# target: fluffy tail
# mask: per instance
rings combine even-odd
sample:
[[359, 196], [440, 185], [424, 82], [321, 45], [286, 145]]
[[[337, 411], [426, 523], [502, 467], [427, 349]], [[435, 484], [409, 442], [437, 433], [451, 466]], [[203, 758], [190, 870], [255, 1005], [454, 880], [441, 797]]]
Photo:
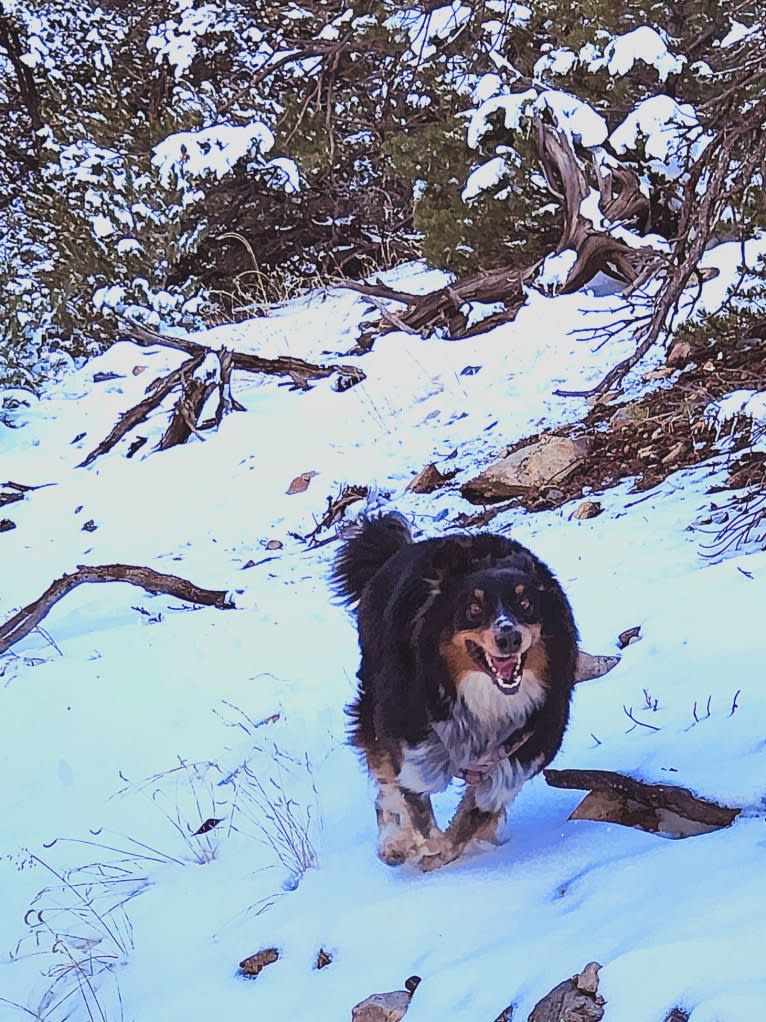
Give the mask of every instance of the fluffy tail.
[[383, 565], [397, 552], [412, 541], [409, 525], [401, 515], [393, 513], [366, 519], [352, 536], [345, 541], [335, 560], [332, 576], [332, 587], [336, 597], [348, 605], [358, 603], [366, 586]]

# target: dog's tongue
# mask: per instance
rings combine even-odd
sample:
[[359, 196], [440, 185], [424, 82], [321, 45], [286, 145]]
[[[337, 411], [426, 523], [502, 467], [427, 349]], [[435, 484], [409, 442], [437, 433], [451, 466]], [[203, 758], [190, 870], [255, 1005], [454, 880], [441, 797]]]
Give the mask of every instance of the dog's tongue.
[[504, 681], [511, 681], [517, 666], [517, 658], [513, 656], [505, 657], [499, 657], [491, 656], [491, 660], [493, 668], [497, 675]]

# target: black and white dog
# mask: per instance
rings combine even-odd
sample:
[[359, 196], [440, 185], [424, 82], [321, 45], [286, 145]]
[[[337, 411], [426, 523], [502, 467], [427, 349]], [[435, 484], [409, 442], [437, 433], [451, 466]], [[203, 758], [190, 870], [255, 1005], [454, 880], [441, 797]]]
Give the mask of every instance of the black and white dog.
[[[335, 562], [334, 591], [348, 604], [357, 604], [361, 661], [357, 699], [350, 707], [353, 743], [363, 754], [377, 785], [378, 855], [387, 864], [413, 863], [427, 871], [456, 859], [473, 838], [495, 841], [499, 824], [524, 782], [542, 770], [558, 752], [567, 724], [577, 662], [577, 633], [570, 605], [554, 575], [536, 556], [519, 543], [499, 535], [456, 536], [413, 542], [407, 523], [397, 514], [367, 519], [344, 544]], [[445, 789], [453, 777], [466, 781], [466, 788], [453, 820], [443, 832], [435, 821], [429, 795]]]

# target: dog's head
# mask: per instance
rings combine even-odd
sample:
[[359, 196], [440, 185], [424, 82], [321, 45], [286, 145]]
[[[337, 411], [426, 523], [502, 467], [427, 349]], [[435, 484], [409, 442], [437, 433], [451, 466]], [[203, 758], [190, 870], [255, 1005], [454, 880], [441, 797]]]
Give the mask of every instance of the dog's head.
[[455, 682], [466, 672], [479, 670], [485, 673], [503, 693], [512, 694], [520, 688], [524, 669], [531, 652], [539, 650], [543, 624], [542, 589], [535, 572], [520, 564], [494, 567], [476, 571], [464, 577], [452, 597], [453, 617], [442, 639], [442, 652]]

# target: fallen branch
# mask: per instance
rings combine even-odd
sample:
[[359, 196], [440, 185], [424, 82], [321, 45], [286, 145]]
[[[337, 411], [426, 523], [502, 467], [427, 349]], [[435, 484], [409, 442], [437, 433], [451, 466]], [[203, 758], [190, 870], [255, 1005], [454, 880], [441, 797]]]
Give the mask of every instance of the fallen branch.
[[[321, 365], [291, 356], [281, 356], [269, 358], [249, 353], [233, 351], [228, 353], [231, 359], [230, 371], [237, 370], [268, 375], [285, 376], [300, 381], [295, 384], [302, 389], [308, 389], [307, 381], [338, 375], [337, 389], [342, 391], [365, 379], [366, 375], [360, 368], [346, 364], [333, 363]], [[156, 332], [130, 319], [122, 320], [122, 333], [141, 347], [160, 345], [183, 351], [192, 356], [205, 356], [211, 353], [218, 354], [218, 350], [199, 343], [190, 338]]]
[[153, 594], [166, 594], [186, 602], [216, 607], [220, 609], [232, 609], [235, 605], [228, 591], [206, 589], [178, 576], [162, 573], [148, 567], [118, 564], [96, 566], [78, 566], [76, 570], [54, 581], [39, 598], [20, 610], [0, 627], [0, 654], [5, 653], [13, 645], [34, 630], [48, 614], [55, 604], [73, 589], [84, 583], [126, 582]]
[[[291, 356], [268, 358], [252, 354], [232, 351], [224, 347], [212, 349], [189, 338], [160, 334], [131, 320], [126, 320], [123, 332], [128, 334], [134, 342], [143, 347], [161, 345], [185, 352], [189, 357], [172, 372], [151, 382], [146, 389], [144, 399], [122, 414], [110, 432], [86, 457], [78, 467], [87, 467], [101, 455], [109, 451], [128, 433], [164, 401], [176, 388], [180, 389], [171, 417], [157, 448], [161, 451], [184, 442], [193, 434], [219, 426], [225, 413], [246, 410], [232, 395], [231, 377], [234, 370], [288, 377], [297, 389], [309, 390], [309, 380], [337, 375], [336, 390], [344, 391], [365, 379], [365, 373], [359, 367], [342, 364], [319, 365]], [[218, 389], [219, 397], [214, 414], [203, 421], [199, 421], [208, 399]], [[207, 364], [211, 358], [217, 360], [214, 371]]]
[[581, 819], [611, 822], [677, 838], [706, 833], [729, 826], [740, 813], [741, 809], [724, 806], [699, 797], [686, 788], [680, 786], [648, 783], [620, 773], [604, 770], [559, 770], [547, 769], [544, 773], [547, 784], [557, 788], [586, 790], [590, 792], [570, 815], [570, 819]]
[[147, 388], [147, 396], [139, 403], [121, 414], [117, 422], [110, 432], [85, 458], [77, 467], [87, 467], [101, 455], [108, 452], [132, 429], [147, 418], [150, 412], [159, 406], [167, 395], [169, 394], [202, 364], [204, 354], [199, 352], [188, 359], [180, 366], [165, 376], [153, 381]]
[[[357, 351], [369, 351], [376, 336], [398, 329], [425, 337], [441, 326], [450, 338], [468, 338], [513, 319], [526, 302], [528, 288], [535, 285], [544, 261], [539, 260], [525, 267], [503, 267], [479, 272], [424, 295], [415, 295], [390, 288], [378, 281], [371, 285], [342, 279], [337, 285], [362, 293], [382, 312], [381, 319], [364, 329], [357, 342]], [[601, 271], [629, 285], [652, 275], [665, 257], [650, 247], [634, 247], [603, 229], [597, 228], [581, 211], [583, 199], [589, 195], [591, 187], [571, 143], [564, 133], [538, 119], [536, 123], [538, 157], [550, 194], [561, 207], [563, 218], [561, 235], [554, 254], [573, 251], [576, 257], [559, 289], [561, 293], [574, 293]], [[648, 227], [649, 207], [638, 177], [632, 170], [620, 167], [608, 172], [596, 168], [602, 211], [610, 223], [635, 223], [640, 231]], [[503, 308], [476, 322], [467, 314], [474, 303], [481, 305], [503, 304]], [[395, 313], [380, 308], [380, 300], [400, 303], [407, 308]]]

